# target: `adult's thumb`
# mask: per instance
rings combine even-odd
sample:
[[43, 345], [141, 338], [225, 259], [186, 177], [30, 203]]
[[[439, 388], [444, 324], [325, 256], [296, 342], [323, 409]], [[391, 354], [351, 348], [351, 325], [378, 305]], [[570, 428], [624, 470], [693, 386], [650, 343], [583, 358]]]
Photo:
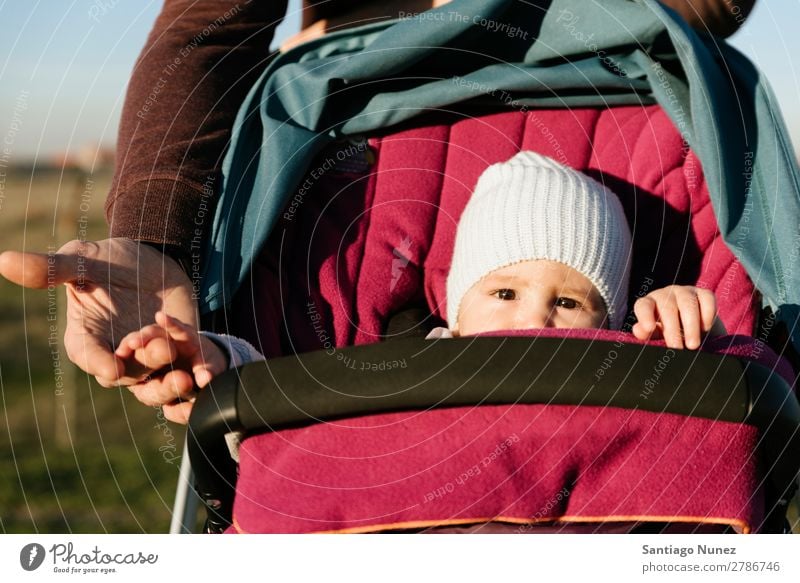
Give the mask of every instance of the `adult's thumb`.
[[0, 274], [7, 279], [19, 285], [30, 288], [46, 288], [52, 285], [58, 285], [78, 279], [78, 256], [69, 254], [51, 254], [13, 251], [5, 251], [0, 256]]

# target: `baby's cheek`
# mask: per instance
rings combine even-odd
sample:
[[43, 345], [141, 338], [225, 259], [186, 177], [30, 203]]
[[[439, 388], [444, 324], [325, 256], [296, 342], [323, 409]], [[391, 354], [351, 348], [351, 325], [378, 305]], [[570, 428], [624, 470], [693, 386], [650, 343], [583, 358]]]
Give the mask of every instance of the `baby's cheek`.
[[592, 317], [592, 324], [588, 327], [595, 328], [610, 328], [610, 322], [605, 312], [599, 313], [595, 312]]
[[577, 311], [571, 327], [576, 328], [600, 328], [604, 327], [605, 315], [594, 312], [589, 312], [578, 310]]
[[463, 309], [458, 321], [458, 330], [460, 335], [470, 335], [514, 327], [509, 324], [505, 323], [502, 313], [504, 310], [495, 305], [488, 305], [484, 302], [478, 301], [468, 305]]

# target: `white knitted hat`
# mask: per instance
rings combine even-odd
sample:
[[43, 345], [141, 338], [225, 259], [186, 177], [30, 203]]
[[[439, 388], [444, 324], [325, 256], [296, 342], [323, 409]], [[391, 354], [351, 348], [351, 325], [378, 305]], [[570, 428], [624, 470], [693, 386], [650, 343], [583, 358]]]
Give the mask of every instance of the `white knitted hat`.
[[447, 281], [447, 320], [451, 328], [455, 325], [463, 296], [476, 282], [494, 270], [525, 260], [544, 259], [563, 263], [577, 270], [592, 282], [605, 302], [611, 328], [620, 329], [627, 311], [627, 297], [631, 249], [631, 234], [619, 198], [607, 188], [584, 174], [537, 153], [522, 151], [508, 161], [490, 166], [481, 176], [459, 222], [450, 271]]

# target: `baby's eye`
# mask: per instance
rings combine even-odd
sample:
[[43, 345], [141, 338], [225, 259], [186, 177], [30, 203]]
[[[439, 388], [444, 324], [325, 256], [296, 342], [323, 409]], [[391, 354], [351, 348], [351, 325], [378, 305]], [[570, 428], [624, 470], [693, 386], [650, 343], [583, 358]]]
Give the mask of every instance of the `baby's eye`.
[[571, 310], [576, 309], [581, 307], [581, 303], [571, 298], [565, 297], [559, 297], [556, 301], [556, 306]]
[[496, 296], [499, 300], [516, 300], [516, 294], [515, 290], [507, 288], [503, 288], [495, 291], [491, 294]]

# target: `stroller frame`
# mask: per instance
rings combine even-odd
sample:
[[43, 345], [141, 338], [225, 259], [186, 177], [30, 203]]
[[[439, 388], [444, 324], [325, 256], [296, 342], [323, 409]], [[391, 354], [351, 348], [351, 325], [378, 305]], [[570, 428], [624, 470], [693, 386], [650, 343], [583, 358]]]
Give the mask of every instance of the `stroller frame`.
[[[593, 382], [588, 373], [608, 354], [608, 343], [562, 338], [477, 337], [432, 342], [419, 339], [401, 339], [342, 349], [348, 357], [374, 362], [386, 357], [414, 359], [416, 366], [388, 371], [386, 381], [378, 385], [362, 375], [344, 372], [323, 350], [251, 364], [217, 377], [198, 399], [189, 425], [188, 448], [194, 469], [198, 493], [208, 513], [204, 532], [220, 533], [231, 525], [237, 466], [230, 455], [228, 435], [270, 431], [365, 414], [473, 405], [540, 403], [631, 408], [750, 424], [760, 428], [768, 473], [766, 519], [762, 529], [772, 533], [785, 531], [787, 504], [797, 489], [797, 477], [800, 466], [800, 407], [785, 379], [760, 363], [706, 353], [677, 352], [671, 357], [677, 360], [660, 381], [671, 390], [660, 391], [645, 401], [623, 387], [638, 387], [669, 349], [655, 346], [624, 344], [617, 348], [619, 364], [600, 382]], [[433, 378], [428, 374], [443, 362], [455, 363], [448, 367], [449, 374]], [[543, 378], [532, 385], [522, 370], [544, 371]]]

